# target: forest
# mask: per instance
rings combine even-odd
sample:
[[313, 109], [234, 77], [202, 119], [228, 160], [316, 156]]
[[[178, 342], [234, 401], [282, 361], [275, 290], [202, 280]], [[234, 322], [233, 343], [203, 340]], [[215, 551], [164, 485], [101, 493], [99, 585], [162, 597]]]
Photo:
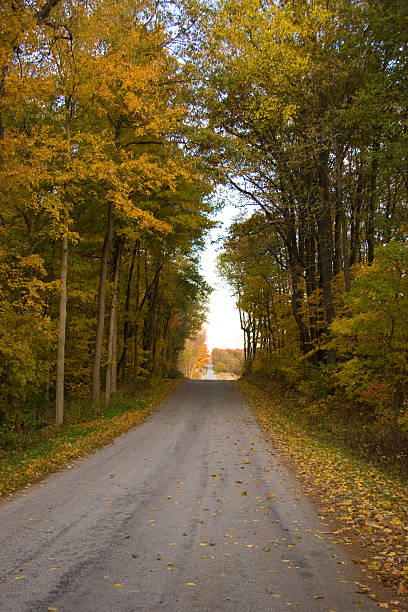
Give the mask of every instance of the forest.
[[242, 349], [224, 349], [214, 348], [211, 353], [211, 360], [214, 367], [214, 371], [218, 373], [224, 372], [238, 376], [242, 374], [244, 366], [244, 355]]
[[188, 25], [171, 5], [146, 1], [32, 1], [1, 2], [0, 163], [0, 426], [4, 445], [13, 440], [26, 428], [38, 426], [54, 412], [57, 425], [64, 421], [64, 398], [91, 397], [94, 406], [107, 405], [119, 386], [132, 386], [142, 379], [179, 376], [178, 363], [187, 338], [201, 329], [210, 288], [199, 273], [198, 260], [206, 231], [212, 227], [210, 195], [215, 184], [208, 167], [194, 151], [187, 72], [178, 56]]
[[172, 2], [163, 0], [17, 0], [1, 2], [0, 97], [0, 425], [4, 438], [55, 414], [56, 423], [63, 423], [65, 398], [90, 397], [93, 405], [108, 406], [115, 391], [155, 377], [189, 376], [209, 358], [201, 333], [210, 288], [200, 274], [199, 255], [215, 209], [223, 205], [216, 191], [220, 184], [241, 211], [224, 240], [218, 268], [236, 295], [245, 342], [246, 375], [264, 388], [273, 383], [299, 394], [298, 409], [307, 420], [341, 428], [351, 423], [359, 436], [354, 444], [382, 455], [392, 447], [395, 460], [407, 462], [408, 420], [408, 291], [407, 210], [408, 187], [406, 62], [408, 46], [408, 6], [404, 0], [238, 0]]
[[212, 67], [206, 75], [211, 88], [205, 102], [228, 184], [235, 189], [246, 209], [228, 231], [218, 267], [235, 292], [245, 339], [246, 368], [252, 381], [265, 388], [273, 383], [280, 394], [290, 387], [297, 399], [291, 406], [302, 421], [333, 432], [335, 440], [342, 438], [361, 453], [407, 465], [408, 423], [408, 374], [407, 361], [408, 279], [407, 220], [408, 176], [407, 138], [408, 94], [406, 83], [408, 4], [397, 0], [372, 2], [278, 2], [260, 10], [253, 2], [225, 3], [213, 20], [214, 31], [219, 33], [218, 45], [207, 45]]

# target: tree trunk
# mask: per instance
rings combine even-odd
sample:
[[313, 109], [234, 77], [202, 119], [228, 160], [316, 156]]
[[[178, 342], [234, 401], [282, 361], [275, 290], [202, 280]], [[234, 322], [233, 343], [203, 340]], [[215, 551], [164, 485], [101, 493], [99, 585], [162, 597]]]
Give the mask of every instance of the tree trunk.
[[[323, 299], [323, 305], [325, 310], [327, 323], [328, 327], [332, 323], [335, 317], [335, 312], [331, 286], [331, 282], [333, 274], [333, 252], [331, 246], [332, 241], [331, 236], [331, 216], [329, 192], [328, 171], [328, 151], [323, 151], [319, 156], [319, 160], [318, 171], [320, 187], [320, 201], [319, 201], [316, 215], [317, 219], [317, 233], [320, 269], [320, 277]], [[327, 364], [335, 364], [336, 360], [336, 352], [332, 349], [327, 350]]]
[[[5, 81], [7, 74], [8, 70], [8, 66], [3, 66], [1, 67], [0, 76], [0, 102], [1, 104], [1, 100], [4, 95], [5, 85]], [[2, 114], [1, 111], [1, 107], [0, 110], [0, 141], [4, 141], [5, 134]], [[2, 156], [0, 151], [0, 165], [2, 164], [3, 160]]]
[[139, 321], [138, 317], [142, 306], [139, 304], [140, 300], [140, 249], [138, 249], [137, 258], [137, 267], [135, 299], [136, 301], [136, 306], [135, 311], [136, 317], [134, 329], [134, 347], [133, 370], [133, 382], [136, 383], [139, 372]]
[[108, 342], [107, 361], [105, 387], [105, 406], [109, 405], [110, 398], [113, 391], [113, 386], [116, 386], [116, 365], [114, 358], [116, 351], [114, 346], [115, 338], [115, 329], [117, 325], [117, 320], [118, 283], [119, 279], [120, 265], [122, 246], [123, 242], [119, 238], [114, 265], [114, 272], [113, 287], [111, 307], [109, 329]]
[[350, 259], [350, 267], [360, 260], [360, 234], [361, 216], [363, 200], [363, 178], [360, 170], [357, 177], [357, 183], [355, 199], [351, 209], [352, 216], [351, 217], [351, 236]]
[[156, 314], [159, 286], [159, 274], [162, 266], [156, 263], [156, 272], [154, 277], [153, 284], [149, 286], [148, 293], [144, 296], [148, 295], [148, 306], [143, 328], [143, 340], [144, 362], [144, 368], [150, 373], [152, 372], [153, 354], [154, 331], [155, 329]]
[[118, 374], [117, 351], [117, 341], [118, 333], [117, 335], [118, 325], [118, 309], [116, 305], [115, 319], [114, 324], [113, 346], [112, 355], [112, 363], [111, 386], [111, 391], [114, 395], [117, 391], [117, 378]]
[[62, 242], [61, 277], [60, 281], [59, 322], [56, 380], [56, 391], [55, 420], [57, 425], [62, 425], [64, 417], [64, 377], [65, 355], [66, 318], [67, 314], [67, 282], [68, 260], [68, 236], [64, 235]]
[[338, 145], [336, 148], [336, 211], [339, 216], [341, 239], [342, 257], [343, 271], [345, 283], [345, 288], [346, 292], [349, 292], [351, 288], [350, 263], [349, 249], [346, 220], [343, 198], [343, 188], [342, 184], [343, 172], [343, 153]]
[[95, 348], [93, 369], [92, 388], [92, 400], [95, 405], [100, 401], [100, 373], [104, 330], [105, 308], [106, 286], [108, 262], [111, 246], [113, 234], [113, 218], [114, 208], [113, 203], [109, 203], [108, 207], [107, 226], [107, 231], [103, 245], [100, 272], [98, 298], [98, 305], [97, 324], [95, 342]]
[[130, 334], [129, 325], [129, 321], [131, 290], [131, 286], [133, 277], [134, 267], [136, 255], [139, 249], [139, 245], [137, 244], [132, 251], [132, 255], [130, 267], [127, 280], [126, 298], [125, 305], [125, 310], [123, 328], [123, 351], [122, 356], [120, 360], [119, 369], [121, 372], [121, 376], [122, 382], [125, 378], [126, 374], [127, 363], [128, 345]]
[[373, 145], [373, 157], [371, 165], [370, 178], [370, 189], [368, 205], [366, 237], [367, 241], [367, 258], [368, 264], [372, 264], [374, 260], [374, 249], [375, 245], [374, 228], [374, 220], [376, 209], [376, 196], [377, 178], [378, 162], [377, 155], [379, 147], [378, 143], [376, 140]]

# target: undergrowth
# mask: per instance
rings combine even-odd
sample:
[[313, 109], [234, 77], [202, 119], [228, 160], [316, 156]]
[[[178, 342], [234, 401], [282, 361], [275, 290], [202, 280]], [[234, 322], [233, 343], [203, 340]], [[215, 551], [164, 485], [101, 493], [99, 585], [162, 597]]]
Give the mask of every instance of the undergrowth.
[[402, 431], [388, 418], [382, 422], [367, 411], [351, 403], [346, 402], [339, 394], [333, 393], [322, 376], [307, 380], [301, 379], [293, 383], [259, 372], [246, 374], [245, 379], [272, 397], [276, 396], [283, 399], [279, 410], [290, 420], [301, 425], [304, 430], [328, 444], [333, 444], [350, 452], [355, 456], [380, 468], [391, 475], [408, 483], [408, 434]]

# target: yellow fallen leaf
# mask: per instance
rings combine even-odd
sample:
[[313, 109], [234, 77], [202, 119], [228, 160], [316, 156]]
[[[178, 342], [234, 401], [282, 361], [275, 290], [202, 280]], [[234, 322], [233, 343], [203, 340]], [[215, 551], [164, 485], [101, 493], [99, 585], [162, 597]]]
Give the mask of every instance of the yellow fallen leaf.
[[55, 612], [59, 609], [57, 607], [53, 606], [49, 606], [47, 610], [49, 611], [47, 612]]
[[123, 585], [119, 583], [117, 584], [112, 585], [117, 588], [124, 586]]
[[207, 546], [208, 544], [208, 542], [202, 542], [201, 541], [200, 546]]
[[246, 547], [251, 548], [255, 545], [249, 544], [247, 544]]
[[192, 582], [186, 582], [186, 584], [185, 582], [186, 586], [196, 586], [196, 583]]

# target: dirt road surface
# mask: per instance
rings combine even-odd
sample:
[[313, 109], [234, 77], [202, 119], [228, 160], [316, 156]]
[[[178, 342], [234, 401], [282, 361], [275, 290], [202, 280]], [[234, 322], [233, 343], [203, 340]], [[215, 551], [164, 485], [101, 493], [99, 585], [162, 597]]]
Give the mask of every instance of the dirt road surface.
[[364, 580], [343, 549], [331, 541], [326, 526], [255, 423], [247, 406], [230, 382], [204, 380], [186, 382], [142, 425], [119, 438], [112, 444], [0, 504], [0, 611], [6, 612], [59, 610], [65, 612], [220, 610], [260, 612], [265, 611], [281, 612], [294, 609], [310, 612], [344, 612], [378, 610], [377, 606], [355, 583]]

